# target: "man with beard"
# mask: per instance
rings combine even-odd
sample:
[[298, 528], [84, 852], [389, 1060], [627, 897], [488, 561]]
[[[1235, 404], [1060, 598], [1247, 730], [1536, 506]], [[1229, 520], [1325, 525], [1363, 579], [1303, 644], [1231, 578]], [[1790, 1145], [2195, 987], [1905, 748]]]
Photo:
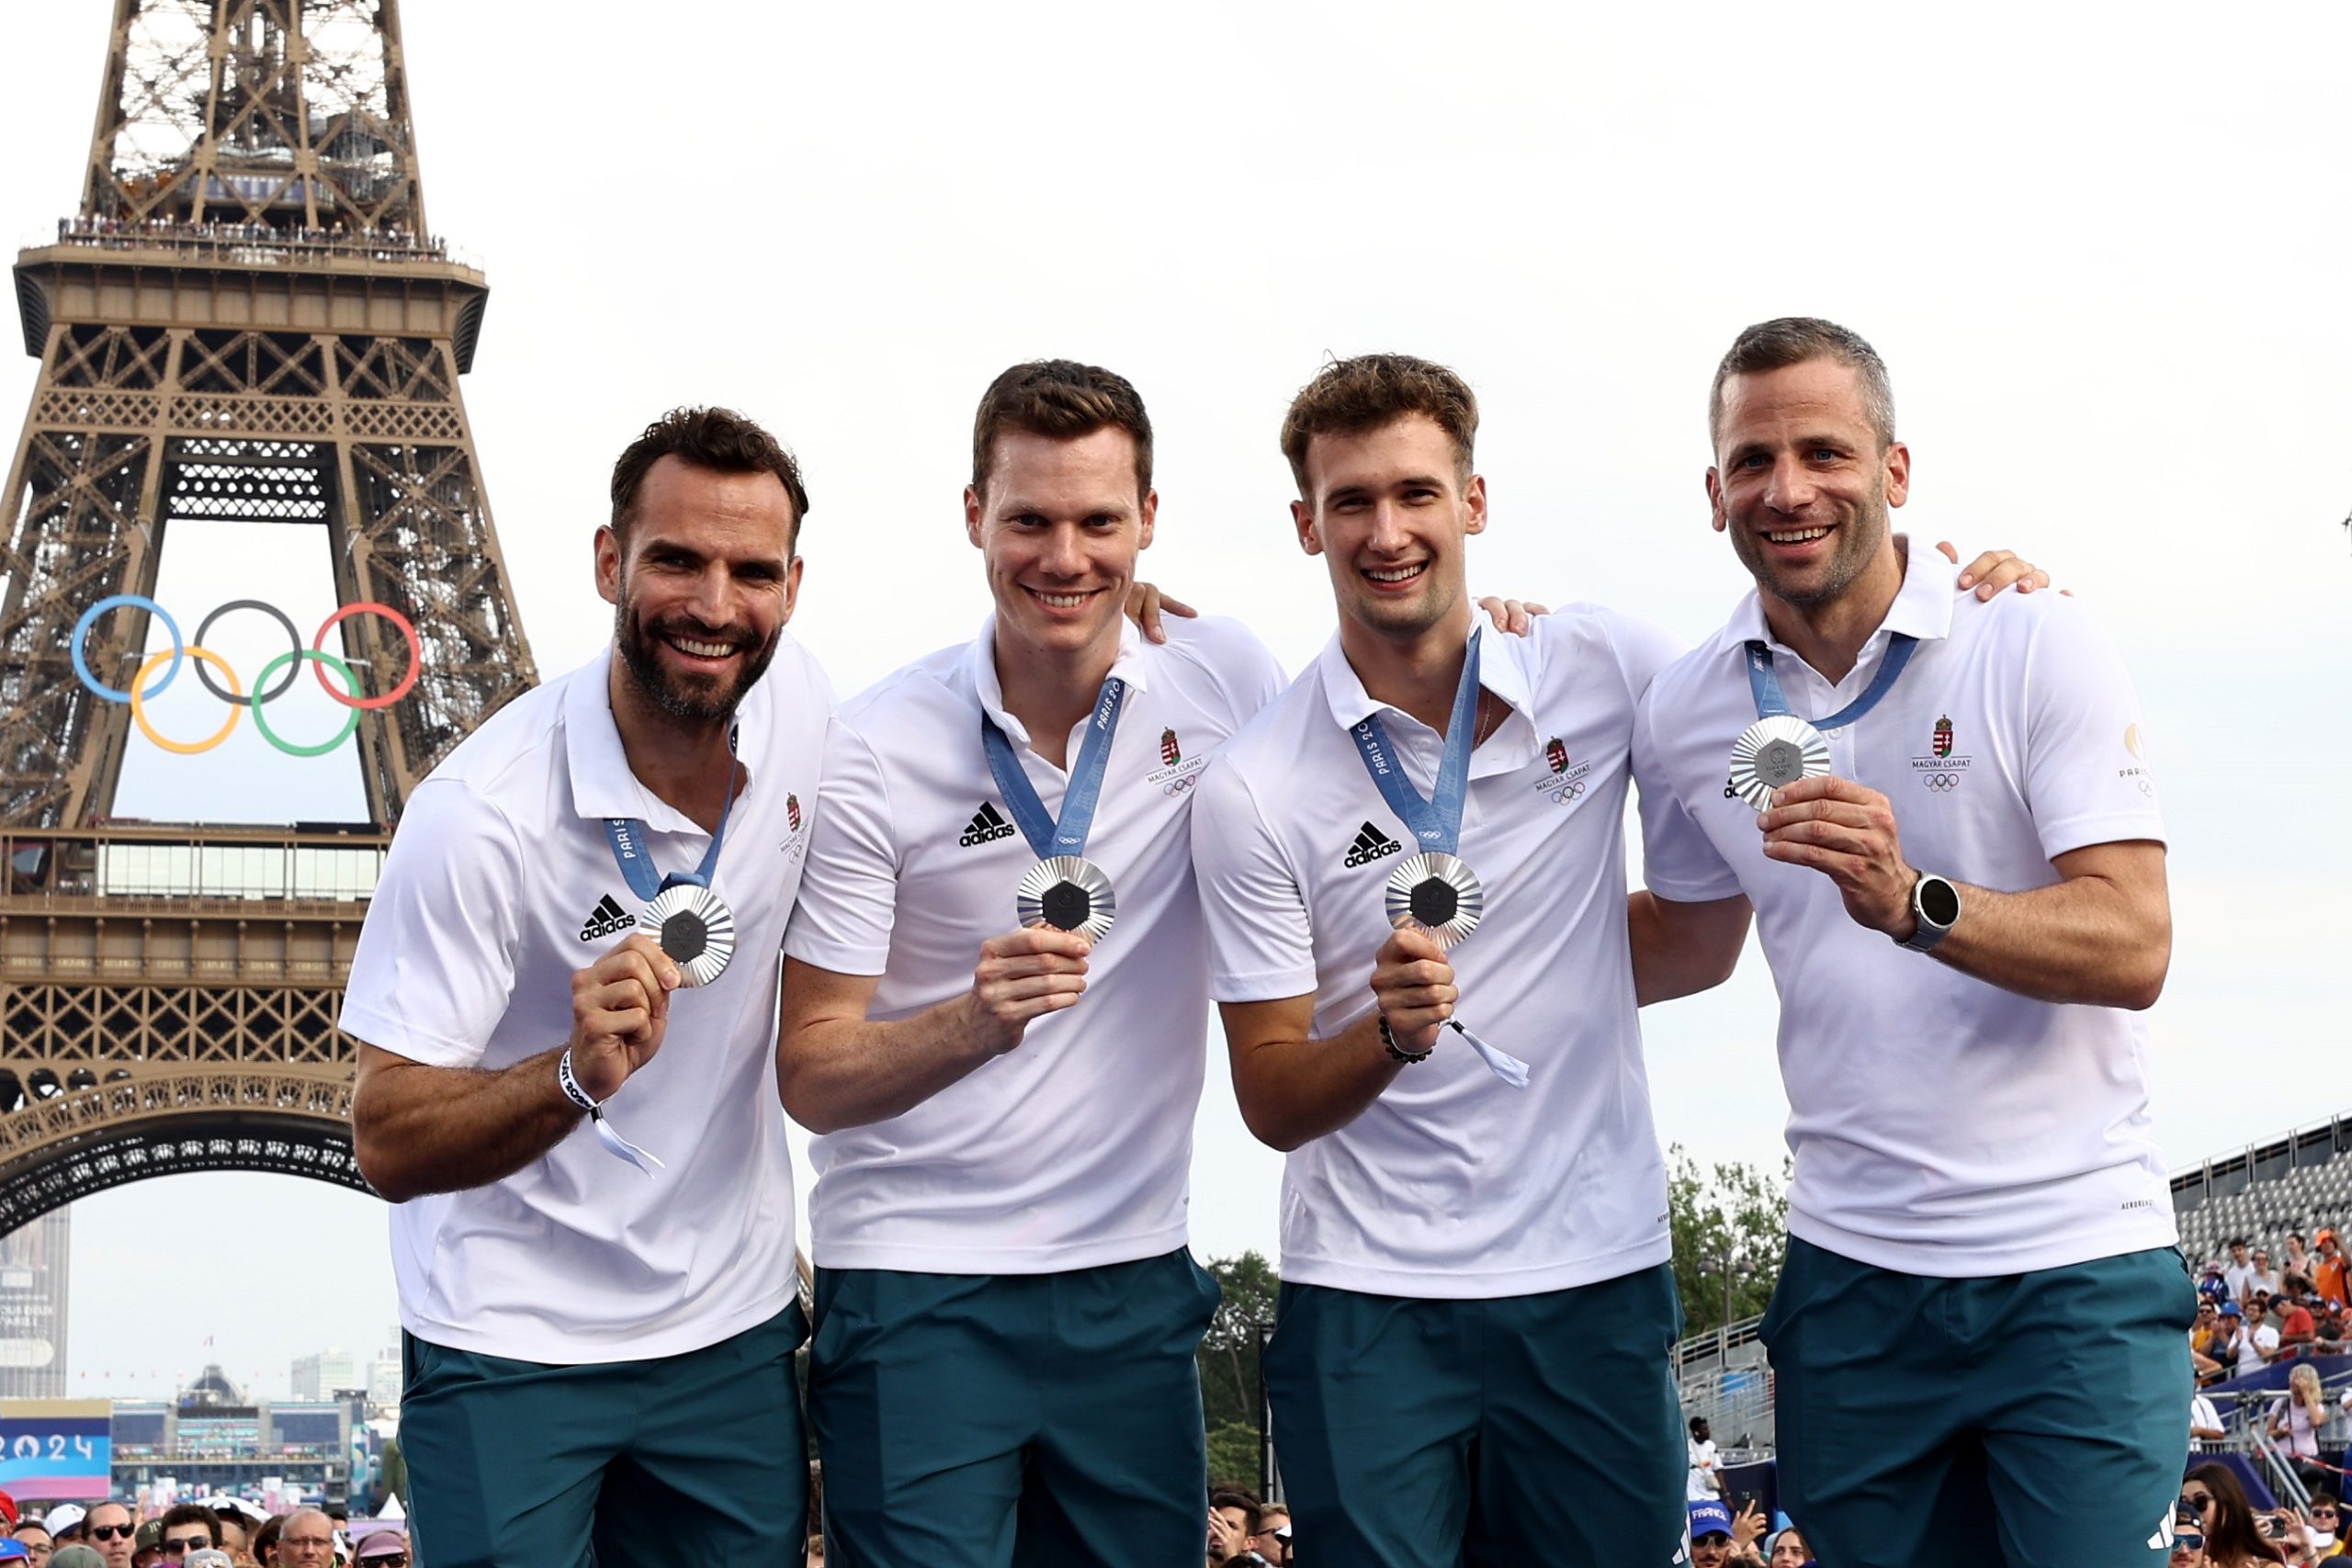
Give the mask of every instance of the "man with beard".
[[797, 1537], [808, 1482], [791, 1356], [807, 1331], [795, 1298], [794, 1201], [783, 1119], [768, 1085], [779, 947], [807, 846], [831, 694], [814, 662], [786, 634], [802, 573], [796, 537], [808, 503], [795, 459], [759, 426], [722, 410], [686, 410], [652, 424], [614, 467], [610, 521], [595, 534], [596, 587], [616, 610], [613, 649], [497, 713], [444, 761], [410, 798], [358, 942], [340, 1025], [362, 1042], [352, 1119], [362, 1171], [390, 1201], [406, 1359], [401, 1435], [420, 1546], [440, 1567], [521, 1562], [749, 1562]]
[[1753, 908], [1780, 997], [1779, 1052], [1792, 1110], [1788, 1254], [1763, 1330], [1777, 1377], [1781, 1478], [1785, 1506], [1826, 1562], [1869, 1563], [2007, 1562], [2013, 1567], [2152, 1561], [2160, 1553], [2188, 1440], [2178, 1407], [2195, 1297], [2177, 1252], [2165, 1165], [2149, 1128], [2143, 1023], [2165, 980], [2171, 946], [2163, 829], [2132, 683], [2112, 647], [2076, 602], [2050, 594], [1972, 601], [1947, 565], [1889, 531], [1911, 477], [1883, 363], [1862, 338], [1828, 321], [1792, 317], [1747, 329], [1721, 362], [1710, 397], [1712, 516], [1756, 581], [1725, 629], [1658, 675], [1641, 705], [1635, 765], [1671, 792], [1679, 829], [1652, 840], [1645, 879], [1684, 910]]

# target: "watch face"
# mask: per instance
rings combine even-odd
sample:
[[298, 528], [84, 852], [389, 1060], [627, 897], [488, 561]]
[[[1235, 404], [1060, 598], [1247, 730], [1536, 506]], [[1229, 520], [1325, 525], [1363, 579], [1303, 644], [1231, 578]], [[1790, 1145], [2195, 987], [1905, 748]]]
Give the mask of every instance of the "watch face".
[[1917, 888], [1918, 909], [1925, 918], [1937, 926], [1949, 927], [1956, 921], [1960, 906], [1956, 889], [1945, 879], [1931, 876], [1922, 878]]

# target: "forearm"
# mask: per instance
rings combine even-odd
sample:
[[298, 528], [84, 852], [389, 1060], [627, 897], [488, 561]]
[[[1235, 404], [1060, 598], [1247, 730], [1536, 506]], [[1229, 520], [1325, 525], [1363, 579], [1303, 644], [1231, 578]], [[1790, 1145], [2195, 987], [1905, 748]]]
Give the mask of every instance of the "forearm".
[[784, 1106], [792, 1119], [813, 1133], [824, 1134], [884, 1121], [904, 1113], [971, 1074], [996, 1055], [976, 1025], [968, 998], [958, 998], [905, 1019], [883, 1021], [836, 1016], [787, 1021], [778, 1054], [778, 1089]]
[[1408, 1066], [1390, 1055], [1379, 1033], [1380, 1012], [1376, 1008], [1338, 1035], [1328, 1038], [1280, 1038], [1235, 1047], [1234, 1058], [1236, 1091], [1245, 1122], [1261, 1141], [1285, 1153], [1347, 1125], [1373, 1103]]
[[353, 1100], [354, 1145], [363, 1175], [379, 1194], [391, 1201], [481, 1186], [503, 1179], [546, 1153], [569, 1134], [584, 1114], [563, 1095], [557, 1077], [560, 1047], [496, 1071], [438, 1067], [404, 1061], [364, 1066]]
[[[1996, 986], [2041, 1001], [2140, 1009], [2151, 1006], [2160, 994], [2168, 967], [2171, 940], [2168, 904], [2135, 897], [2105, 878], [2083, 875], [2019, 894], [1958, 884], [1961, 917], [1932, 953], [1934, 959]], [[1907, 915], [1902, 930], [1889, 933], [1900, 941], [1917, 928]]]
[[1638, 1007], [1709, 990], [1728, 979], [1736, 964], [1748, 924], [1748, 906], [1743, 897], [1705, 904], [1689, 904], [1659, 899], [1645, 888], [1629, 894], [1627, 909], [1630, 949]]

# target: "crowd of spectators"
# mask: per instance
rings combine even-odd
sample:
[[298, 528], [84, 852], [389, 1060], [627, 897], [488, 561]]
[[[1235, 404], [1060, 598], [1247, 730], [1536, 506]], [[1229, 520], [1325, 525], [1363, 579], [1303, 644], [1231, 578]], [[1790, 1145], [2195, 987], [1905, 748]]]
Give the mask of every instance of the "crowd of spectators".
[[130, 1504], [119, 1500], [52, 1504], [40, 1515], [25, 1511], [0, 1491], [0, 1565], [22, 1562], [35, 1568], [411, 1568], [419, 1562], [402, 1528], [372, 1521], [353, 1540], [344, 1513], [308, 1506], [274, 1516], [246, 1499], [221, 1496], [176, 1504], [143, 1520]]
[[415, 234], [394, 225], [349, 227], [339, 220], [330, 225], [282, 224], [250, 221], [191, 221], [168, 217], [130, 220], [107, 218], [73, 217], [57, 220], [60, 243], [120, 249], [144, 244], [202, 245], [240, 248], [266, 247], [365, 256], [373, 259], [449, 260], [447, 242], [440, 237]]

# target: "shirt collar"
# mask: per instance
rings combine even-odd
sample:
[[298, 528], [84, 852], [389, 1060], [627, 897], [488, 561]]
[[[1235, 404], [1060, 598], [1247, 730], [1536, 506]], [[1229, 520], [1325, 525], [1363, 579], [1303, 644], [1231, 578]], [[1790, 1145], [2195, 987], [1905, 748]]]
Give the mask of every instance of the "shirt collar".
[[[1924, 641], [1950, 636], [1959, 569], [1934, 548], [1908, 544], [1904, 579], [1885, 615], [1861, 650], [1865, 659], [1893, 634], [1904, 634]], [[1792, 651], [1770, 630], [1758, 592], [1751, 589], [1736, 608], [1725, 629], [1724, 641], [1731, 647], [1758, 640], [1780, 651]]]
[[[1336, 631], [1317, 658], [1317, 668], [1329, 711], [1340, 728], [1350, 729], [1374, 713], [1401, 713], [1370, 696], [1343, 650]], [[1510, 705], [1515, 714], [1527, 715], [1530, 700], [1528, 675], [1520, 660], [1530, 638], [1519, 638], [1496, 631], [1480, 617], [1484, 628], [1480, 660], [1479, 685]]]
[[[630, 770], [609, 702], [610, 670], [618, 651], [609, 643], [604, 655], [571, 677], [563, 696], [562, 711], [568, 769], [575, 811], [583, 818], [641, 820], [650, 831], [707, 835], [707, 829], [650, 791]], [[758, 756], [765, 719], [759, 694], [765, 682], [764, 675], [739, 705], [735, 717], [738, 760]], [[738, 805], [750, 795], [755, 776], [748, 761], [738, 795]]]
[[[1029, 747], [1034, 742], [1024, 725], [1005, 707], [1001, 682], [994, 660], [994, 634], [998, 619], [992, 612], [983, 622], [978, 635], [967, 648], [963, 663], [966, 677], [983, 713], [1017, 746]], [[1108, 675], [1121, 678], [1134, 694], [1148, 691], [1148, 651], [1149, 648], [1133, 621], [1122, 615], [1119, 649]]]

